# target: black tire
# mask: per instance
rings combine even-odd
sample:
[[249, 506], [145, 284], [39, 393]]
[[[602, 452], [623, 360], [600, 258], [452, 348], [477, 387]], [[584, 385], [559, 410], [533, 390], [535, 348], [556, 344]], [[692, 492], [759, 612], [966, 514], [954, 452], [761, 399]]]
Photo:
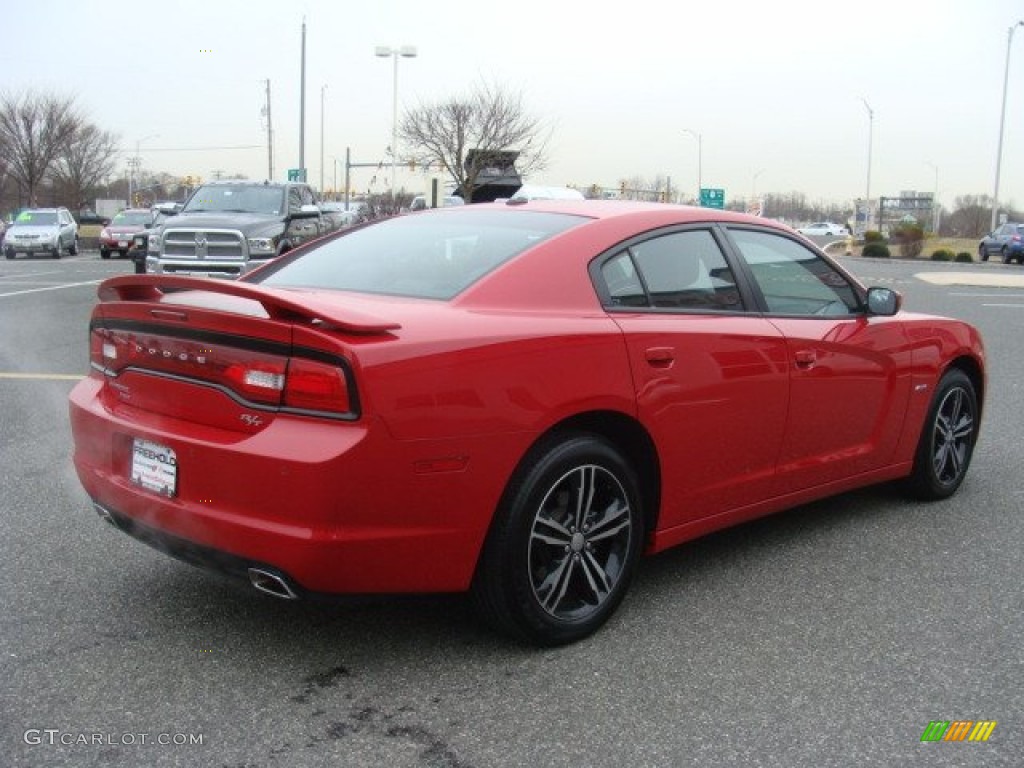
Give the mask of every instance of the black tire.
[[129, 251], [125, 250], [119, 250], [118, 253], [121, 258], [126, 258]]
[[77, 236], [73, 241], [69, 249], [69, 254], [73, 256], [78, 255], [78, 241]]
[[989, 257], [989, 253], [983, 245], [979, 245], [979, 257], [982, 262], [987, 262]]
[[635, 472], [608, 441], [588, 433], [557, 434], [538, 443], [521, 463], [505, 491], [483, 549], [472, 588], [472, 598], [480, 615], [498, 630], [535, 645], [554, 646], [574, 642], [592, 634], [612, 615], [625, 595], [642, 550], [644, 538], [644, 520]]
[[106, 249], [101, 249], [100, 252], [100, 257], [105, 260], [110, 258], [110, 251]]
[[61, 241], [58, 237], [56, 244], [51, 252], [51, 257], [54, 259], [61, 259], [63, 247]]
[[969, 468], [979, 428], [979, 411], [975, 387], [967, 375], [959, 369], [952, 369], [942, 377], [933, 397], [920, 437], [912, 473], [907, 482], [908, 490], [916, 497], [925, 500], [937, 500], [949, 497], [959, 488]]
[[14, 250], [8, 249], [9, 250], [5, 250], [5, 255], [6, 259], [14, 260], [16, 253]]
[[1012, 263], [1012, 258], [1007, 249], [1004, 246], [1001, 250], [1002, 262], [1006, 264]]

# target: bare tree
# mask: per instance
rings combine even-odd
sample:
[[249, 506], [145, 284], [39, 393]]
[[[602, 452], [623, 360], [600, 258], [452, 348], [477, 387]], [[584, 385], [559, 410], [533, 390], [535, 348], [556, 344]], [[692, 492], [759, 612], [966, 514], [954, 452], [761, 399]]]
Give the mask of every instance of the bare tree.
[[449, 175], [469, 203], [479, 177], [488, 168], [482, 162], [469, 162], [471, 150], [477, 158], [500, 157], [502, 153], [517, 152], [516, 168], [521, 175], [544, 169], [546, 163], [545, 152], [549, 134], [541, 120], [526, 112], [521, 94], [510, 92], [500, 87], [483, 84], [466, 97], [457, 97], [435, 104], [422, 106], [407, 111], [400, 122], [399, 131], [403, 144], [410, 149], [408, 159], [420, 165], [438, 167]]
[[80, 123], [73, 132], [69, 140], [56, 157], [51, 172], [54, 179], [65, 188], [64, 199], [71, 202], [76, 209], [85, 207], [87, 195], [109, 177], [113, 170], [119, 142], [116, 135], [108, 131], [104, 131], [89, 123]]
[[37, 204], [38, 188], [59, 155], [67, 146], [81, 120], [75, 108], [73, 99], [29, 91], [18, 95], [5, 94], [0, 97], [0, 143], [7, 158], [8, 173], [19, 185], [27, 196], [30, 205]]

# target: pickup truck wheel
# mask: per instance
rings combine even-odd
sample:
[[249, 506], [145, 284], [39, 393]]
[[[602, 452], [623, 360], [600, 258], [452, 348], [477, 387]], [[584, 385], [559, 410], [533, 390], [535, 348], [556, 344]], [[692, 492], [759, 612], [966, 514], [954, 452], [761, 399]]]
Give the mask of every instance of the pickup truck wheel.
[[110, 251], [106, 249], [101, 249], [100, 252], [101, 259], [109, 259], [110, 257]]

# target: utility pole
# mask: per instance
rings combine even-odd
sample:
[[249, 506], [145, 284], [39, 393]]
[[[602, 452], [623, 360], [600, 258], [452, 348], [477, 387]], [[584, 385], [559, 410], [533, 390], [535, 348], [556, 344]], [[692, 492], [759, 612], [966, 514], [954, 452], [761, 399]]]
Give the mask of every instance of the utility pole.
[[266, 117], [267, 127], [268, 168], [268, 180], [272, 181], [274, 177], [273, 134], [271, 116], [271, 82], [269, 78], [266, 81], [266, 103], [264, 109], [264, 113]]

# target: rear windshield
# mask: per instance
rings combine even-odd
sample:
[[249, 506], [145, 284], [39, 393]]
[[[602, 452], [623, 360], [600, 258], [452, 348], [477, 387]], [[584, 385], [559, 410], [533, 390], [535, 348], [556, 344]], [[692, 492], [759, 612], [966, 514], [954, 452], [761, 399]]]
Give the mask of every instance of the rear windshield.
[[448, 300], [464, 290], [483, 276], [522, 251], [587, 220], [579, 216], [523, 211], [466, 210], [460, 209], [394, 217], [350, 232], [290, 258], [286, 256], [249, 280], [271, 286], [324, 288], [377, 294]]

